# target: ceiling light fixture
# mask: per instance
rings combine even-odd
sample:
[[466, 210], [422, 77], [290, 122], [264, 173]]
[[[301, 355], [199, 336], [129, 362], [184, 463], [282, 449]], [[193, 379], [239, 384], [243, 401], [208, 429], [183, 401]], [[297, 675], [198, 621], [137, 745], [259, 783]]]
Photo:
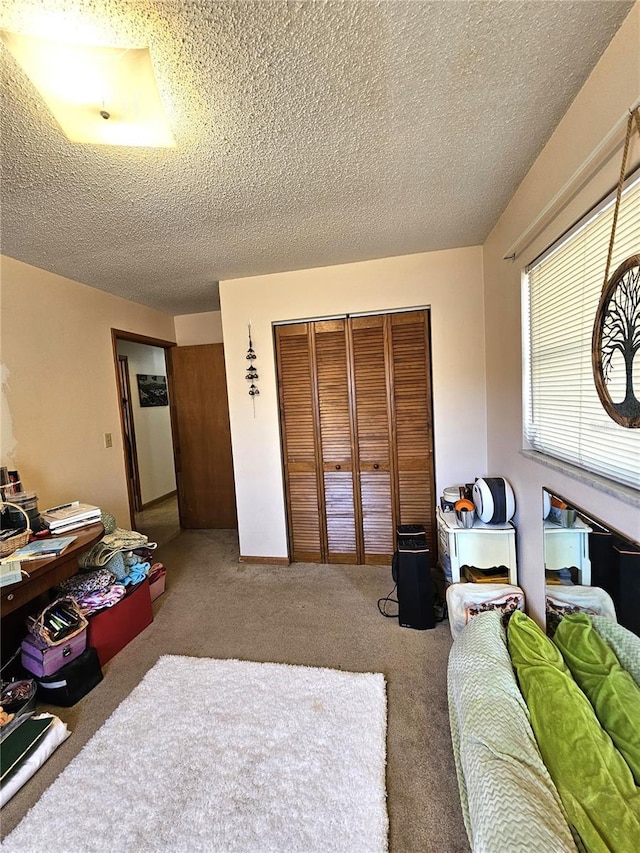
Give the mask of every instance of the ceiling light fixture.
[[65, 43], [12, 32], [1, 29], [0, 37], [40, 93], [65, 134], [73, 142], [121, 146], [174, 147], [175, 143], [156, 84], [149, 48], [119, 48]]

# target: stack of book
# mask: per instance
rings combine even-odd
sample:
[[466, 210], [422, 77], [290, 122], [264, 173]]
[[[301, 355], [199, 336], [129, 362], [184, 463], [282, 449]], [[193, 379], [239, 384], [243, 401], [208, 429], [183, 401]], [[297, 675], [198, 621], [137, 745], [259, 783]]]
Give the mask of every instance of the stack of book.
[[11, 562], [20, 561], [34, 560], [58, 556], [65, 551], [71, 543], [77, 539], [77, 536], [62, 536], [59, 537], [33, 541], [19, 548], [0, 560], [0, 565]]
[[52, 535], [61, 534], [99, 522], [101, 518], [101, 511], [99, 507], [76, 501], [48, 509], [41, 514]]
[[[64, 536], [34, 541], [17, 549], [7, 556], [0, 559], [0, 587], [20, 582], [23, 574], [22, 563], [56, 557], [63, 553], [70, 544], [77, 539], [77, 536]], [[24, 573], [28, 575], [26, 569]]]

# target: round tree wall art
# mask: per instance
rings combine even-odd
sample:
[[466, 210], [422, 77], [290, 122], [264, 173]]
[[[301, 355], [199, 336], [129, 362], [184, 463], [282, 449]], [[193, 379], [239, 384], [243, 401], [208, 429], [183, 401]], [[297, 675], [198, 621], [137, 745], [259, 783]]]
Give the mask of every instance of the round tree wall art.
[[616, 422], [625, 428], [640, 428], [640, 253], [628, 258], [619, 266], [603, 288], [595, 319], [592, 342], [592, 360], [595, 385], [601, 402], [608, 415]]

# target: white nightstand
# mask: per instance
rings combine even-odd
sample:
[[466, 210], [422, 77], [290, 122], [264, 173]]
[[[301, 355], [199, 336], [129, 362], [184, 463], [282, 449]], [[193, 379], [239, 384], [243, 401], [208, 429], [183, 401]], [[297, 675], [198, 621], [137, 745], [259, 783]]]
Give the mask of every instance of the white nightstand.
[[447, 579], [455, 583], [461, 581], [460, 570], [461, 566], [466, 565], [481, 569], [486, 569], [501, 566], [507, 566], [510, 584], [517, 585], [517, 570], [515, 536], [515, 528], [510, 522], [503, 524], [486, 524], [476, 519], [473, 528], [458, 527], [455, 512], [445, 512], [437, 508], [436, 515], [440, 557]]
[[547, 520], [544, 521], [544, 536], [545, 570], [555, 570], [573, 567], [578, 569], [580, 585], [591, 585], [591, 565], [588, 546], [588, 534], [593, 530], [577, 517], [574, 526], [570, 528], [561, 527]]

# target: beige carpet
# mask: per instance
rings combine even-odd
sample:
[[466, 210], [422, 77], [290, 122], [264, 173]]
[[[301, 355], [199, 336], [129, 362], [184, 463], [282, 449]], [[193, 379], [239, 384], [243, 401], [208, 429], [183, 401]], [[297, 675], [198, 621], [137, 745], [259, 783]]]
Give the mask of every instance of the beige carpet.
[[[74, 732], [26, 787], [1, 811], [3, 837], [9, 831], [163, 653], [286, 663], [384, 673], [388, 690], [387, 781], [391, 852], [435, 851], [456, 853], [469, 850], [460, 810], [449, 732], [446, 698], [446, 663], [451, 641], [446, 622], [424, 633], [400, 628], [395, 619], [385, 619], [377, 612], [376, 601], [391, 589], [389, 568], [298, 564], [288, 567], [249, 566], [238, 563], [237, 535], [232, 531], [188, 531], [159, 548], [158, 556], [168, 568], [167, 591], [154, 605], [155, 622], [105, 667], [105, 680], [74, 708], [57, 711]], [[180, 708], [167, 709], [167, 732], [171, 730], [171, 718]], [[159, 745], [164, 734], [158, 731]]]

